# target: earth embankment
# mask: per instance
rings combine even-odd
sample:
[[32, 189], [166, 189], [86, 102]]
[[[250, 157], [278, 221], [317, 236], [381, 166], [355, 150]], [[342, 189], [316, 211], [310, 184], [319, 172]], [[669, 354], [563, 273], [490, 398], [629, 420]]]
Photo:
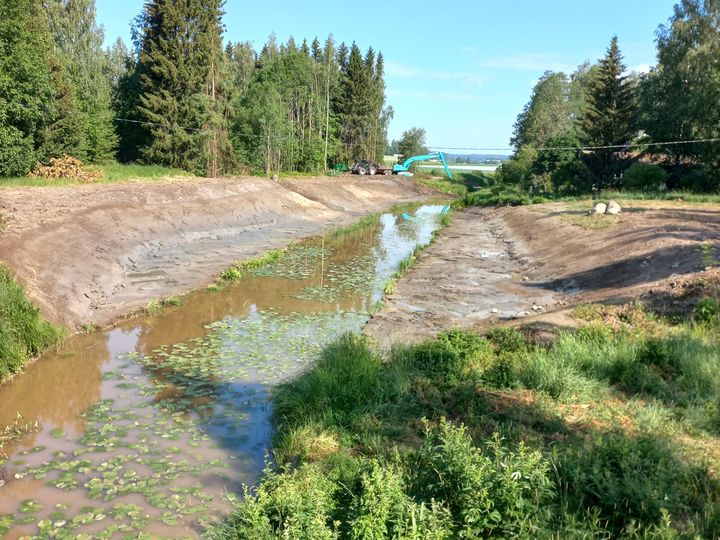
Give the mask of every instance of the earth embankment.
[[384, 307], [364, 328], [385, 349], [397, 342], [415, 342], [432, 337], [445, 329], [462, 328], [480, 331], [490, 325], [534, 321], [555, 326], [573, 323], [566, 315], [569, 308], [586, 303], [625, 303], [640, 299], [657, 312], [667, 314], [684, 309], [683, 300], [695, 287], [716, 279], [720, 269], [720, 206], [709, 204], [690, 204], [679, 201], [628, 201], [620, 216], [589, 216], [592, 203], [588, 202], [558, 203], [512, 208], [474, 208], [456, 214], [437, 242], [421, 253], [416, 264], [386, 300]]
[[399, 204], [427, 199], [433, 192], [401, 177], [341, 178], [320, 177], [275, 181], [260, 178], [174, 179], [150, 183], [0, 189], [0, 212], [5, 227], [0, 232], [0, 261], [8, 267], [48, 319], [75, 329], [87, 323], [103, 325], [147, 304], [150, 299], [163, 298], [203, 287], [236, 259], [249, 259], [298, 239], [320, 233], [327, 228], [351, 222], [361, 216]]

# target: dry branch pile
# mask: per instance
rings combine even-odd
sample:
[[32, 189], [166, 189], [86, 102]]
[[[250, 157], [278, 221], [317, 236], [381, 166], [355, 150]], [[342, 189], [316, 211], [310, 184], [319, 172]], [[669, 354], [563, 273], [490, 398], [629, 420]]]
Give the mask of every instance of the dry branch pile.
[[65, 156], [60, 158], [54, 158], [50, 160], [50, 165], [46, 165], [38, 164], [29, 176], [38, 178], [51, 179], [67, 179], [74, 180], [85, 183], [90, 183], [99, 180], [103, 177], [102, 171], [98, 169], [84, 167], [81, 161], [69, 156]]

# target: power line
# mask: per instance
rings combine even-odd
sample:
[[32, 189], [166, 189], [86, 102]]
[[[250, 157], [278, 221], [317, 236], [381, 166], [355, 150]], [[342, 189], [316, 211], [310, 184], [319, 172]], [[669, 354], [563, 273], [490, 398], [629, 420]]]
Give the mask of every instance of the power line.
[[142, 121], [129, 119], [119, 118], [113, 118], [114, 121], [132, 123], [142, 125], [164, 127], [164, 128], [173, 129], [179, 128], [187, 131], [191, 131], [200, 132], [205, 130], [198, 128], [188, 127], [177, 125], [164, 124], [146, 121]]
[[[557, 147], [542, 147], [534, 149], [537, 151], [565, 150], [591, 150], [614, 149], [624, 149], [640, 147], [661, 146], [666, 146], [690, 144], [703, 143], [720, 142], [720, 138], [707, 138], [705, 139], [684, 140], [676, 141], [653, 142], [643, 143], [635, 143], [616, 145], [589, 146]], [[430, 149], [457, 150], [490, 151], [513, 151], [516, 149], [510, 147], [504, 148], [457, 147], [453, 147], [434, 145]]]

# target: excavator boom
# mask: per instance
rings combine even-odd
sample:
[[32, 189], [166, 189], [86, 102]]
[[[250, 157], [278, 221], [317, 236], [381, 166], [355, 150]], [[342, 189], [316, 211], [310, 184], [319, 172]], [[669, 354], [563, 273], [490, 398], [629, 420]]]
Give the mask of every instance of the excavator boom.
[[393, 172], [397, 174], [408, 175], [412, 175], [409, 172], [409, 167], [414, 163], [418, 161], [426, 161], [438, 159], [441, 161], [450, 180], [454, 180], [451, 172], [444, 155], [442, 152], [434, 152], [423, 155], [415, 156], [408, 158], [403, 164], [397, 164], [393, 166]]

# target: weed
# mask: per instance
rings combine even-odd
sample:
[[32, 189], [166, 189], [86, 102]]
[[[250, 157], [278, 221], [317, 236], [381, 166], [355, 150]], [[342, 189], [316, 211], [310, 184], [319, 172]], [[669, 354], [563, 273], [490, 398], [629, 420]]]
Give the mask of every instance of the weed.
[[174, 307], [182, 305], [182, 301], [180, 298], [173, 296], [167, 298], [162, 301], [162, 306], [165, 307]]
[[159, 314], [162, 310], [163, 306], [162, 302], [161, 302], [156, 299], [151, 299], [146, 306], [146, 312], [151, 316], [155, 316]]

